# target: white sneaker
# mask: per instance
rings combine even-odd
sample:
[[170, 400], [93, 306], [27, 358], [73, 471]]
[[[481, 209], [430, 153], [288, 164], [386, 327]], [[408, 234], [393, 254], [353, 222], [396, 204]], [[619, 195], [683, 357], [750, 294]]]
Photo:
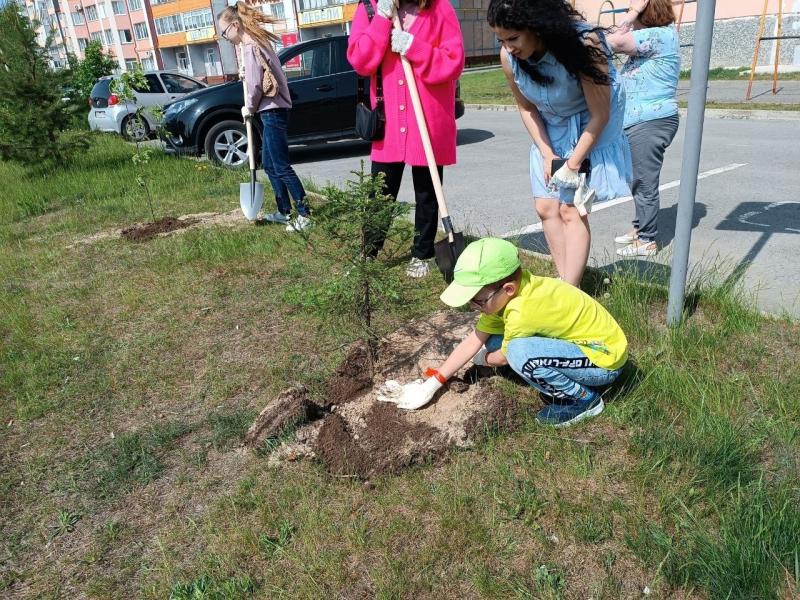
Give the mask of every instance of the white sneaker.
[[627, 232], [626, 234], [618, 236], [614, 238], [614, 242], [618, 244], [630, 244], [633, 242], [638, 240], [638, 235], [630, 236]]
[[263, 219], [266, 223], [280, 224], [287, 225], [290, 221], [290, 215], [282, 213], [277, 209], [275, 212], [264, 214]]
[[297, 217], [289, 221], [289, 223], [286, 228], [286, 231], [289, 232], [301, 231], [309, 228], [312, 224], [311, 220], [307, 217], [299, 215]]
[[652, 242], [636, 246], [632, 244], [616, 250], [617, 255], [624, 257], [649, 256], [654, 256], [658, 251], [657, 246]]
[[411, 259], [406, 271], [406, 275], [411, 278], [421, 278], [426, 276], [430, 270], [430, 260], [423, 260], [415, 257]]

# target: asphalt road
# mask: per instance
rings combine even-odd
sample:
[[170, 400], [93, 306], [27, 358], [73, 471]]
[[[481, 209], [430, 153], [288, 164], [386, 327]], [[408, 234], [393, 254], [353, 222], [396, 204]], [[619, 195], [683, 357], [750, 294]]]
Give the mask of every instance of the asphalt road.
[[[800, 319], [800, 170], [800, 121], [706, 119], [700, 169], [702, 179], [698, 182], [690, 260], [694, 276], [711, 273], [718, 279], [739, 278], [746, 291], [753, 293], [762, 311], [786, 312]], [[477, 235], [509, 236], [519, 240], [522, 247], [541, 252], [547, 251], [532, 201], [528, 173], [529, 138], [516, 112], [469, 110], [458, 122], [458, 165], [445, 169], [444, 188], [456, 227]], [[341, 183], [363, 160], [369, 170], [369, 145], [362, 142], [343, 142], [329, 145], [293, 148], [291, 157], [299, 174], [322, 185], [328, 182]], [[649, 275], [668, 282], [673, 243], [684, 135], [683, 124], [667, 153], [661, 179], [660, 240], [663, 250], [648, 268]], [[596, 205], [590, 220], [594, 237], [590, 265], [601, 267], [641, 267], [645, 261], [617, 262], [613, 237], [629, 229], [634, 206], [628, 197]], [[401, 187], [400, 200], [414, 202], [410, 174]], [[743, 275], [738, 271], [749, 265]]]

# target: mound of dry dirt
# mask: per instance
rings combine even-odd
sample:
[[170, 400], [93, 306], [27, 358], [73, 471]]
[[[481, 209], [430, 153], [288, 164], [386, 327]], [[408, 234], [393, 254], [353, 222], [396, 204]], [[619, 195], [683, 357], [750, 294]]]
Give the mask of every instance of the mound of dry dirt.
[[[427, 367], [440, 365], [449, 354], [454, 343], [464, 338], [473, 328], [476, 318], [475, 313], [442, 312], [411, 322], [380, 342], [379, 359], [371, 375], [366, 346], [355, 344], [328, 387], [328, 396], [319, 407], [324, 416], [298, 428], [294, 442], [283, 443], [269, 458], [275, 464], [303, 456], [321, 458], [329, 473], [366, 479], [434, 459], [454, 446], [472, 446], [489, 426], [513, 427], [519, 411], [517, 403], [489, 385], [493, 370], [473, 367], [459, 371], [425, 408], [414, 411], [400, 410], [394, 404], [377, 402], [376, 391], [388, 378], [404, 383], [423, 377]], [[263, 411], [270, 423], [288, 422], [296, 418], [307, 397], [288, 389], [276, 397]], [[251, 446], [260, 444], [269, 434], [252, 438]], [[271, 436], [278, 435], [273, 427]]]
[[157, 237], [162, 237], [171, 235], [195, 228], [206, 228], [218, 226], [230, 227], [237, 226], [245, 226], [248, 222], [243, 216], [239, 209], [224, 213], [216, 213], [210, 212], [184, 215], [177, 217], [166, 217], [155, 222], [137, 223], [126, 229], [111, 229], [98, 232], [74, 240], [67, 248], [72, 248], [82, 245], [87, 245], [106, 240], [122, 237], [131, 241], [143, 241]]
[[152, 239], [158, 235], [189, 227], [197, 222], [191, 219], [179, 219], [172, 217], [165, 217], [155, 221], [147, 223], [135, 225], [120, 232], [121, 237], [130, 241], [141, 242]]

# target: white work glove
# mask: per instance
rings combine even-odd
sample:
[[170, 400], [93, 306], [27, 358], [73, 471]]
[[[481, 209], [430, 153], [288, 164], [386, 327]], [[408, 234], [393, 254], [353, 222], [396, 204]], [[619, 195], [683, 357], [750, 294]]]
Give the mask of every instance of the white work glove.
[[576, 189], [573, 203], [582, 217], [590, 214], [593, 201], [596, 195], [594, 190], [586, 186], [586, 175], [581, 173], [579, 187]]
[[414, 37], [412, 34], [398, 29], [393, 29], [391, 35], [391, 47], [392, 51], [398, 53], [402, 56], [405, 56], [413, 41]]
[[472, 359], [473, 364], [477, 366], [487, 367], [489, 366], [486, 360], [486, 356], [489, 352], [484, 345]]
[[572, 170], [568, 165], [568, 161], [565, 162], [556, 172], [551, 175], [548, 191], [553, 192], [556, 188], [573, 189], [577, 189], [580, 182], [579, 173], [579, 169]]
[[392, 20], [396, 11], [396, 5], [395, 0], [378, 0], [377, 7], [378, 14], [382, 16], [387, 19]]
[[254, 116], [254, 112], [249, 108], [247, 106], [243, 106], [241, 110], [241, 113], [244, 119], [251, 118]]
[[389, 402], [396, 403], [397, 407], [406, 410], [414, 410], [422, 407], [429, 403], [435, 394], [443, 385], [435, 377], [431, 377], [426, 380], [419, 379], [403, 386], [396, 381], [392, 380], [386, 381], [384, 385], [378, 390], [377, 399], [382, 402]]
[[[485, 357], [489, 353], [484, 344], [481, 348], [471, 360], [477, 366], [482, 366], [489, 367]], [[460, 344], [459, 342], [455, 342], [453, 345], [454, 351]]]

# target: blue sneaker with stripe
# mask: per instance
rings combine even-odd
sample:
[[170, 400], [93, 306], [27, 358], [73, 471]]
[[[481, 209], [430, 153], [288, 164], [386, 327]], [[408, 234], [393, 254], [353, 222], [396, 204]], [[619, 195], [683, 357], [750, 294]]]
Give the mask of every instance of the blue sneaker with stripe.
[[549, 404], [539, 412], [536, 418], [538, 422], [558, 428], [565, 427], [576, 423], [584, 419], [599, 415], [604, 410], [604, 403], [601, 396], [596, 391], [590, 391], [582, 398], [571, 401]]

